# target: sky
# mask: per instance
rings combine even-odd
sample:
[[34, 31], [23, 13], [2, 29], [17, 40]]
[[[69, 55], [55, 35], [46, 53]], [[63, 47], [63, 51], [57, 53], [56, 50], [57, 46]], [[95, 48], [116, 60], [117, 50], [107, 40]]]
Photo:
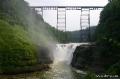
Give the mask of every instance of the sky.
[[[30, 6], [105, 6], [108, 2], [108, 0], [24, 0], [28, 2]], [[66, 28], [67, 26], [67, 31], [71, 31], [80, 30], [80, 11], [77, 11], [67, 10], [67, 15], [66, 19], [68, 21], [66, 21], [67, 23]], [[43, 17], [45, 21], [51, 25], [51, 26], [56, 27], [57, 23], [57, 11], [53, 10], [44, 10], [43, 13]], [[98, 24], [99, 20], [99, 18], [101, 10], [93, 10], [95, 11], [91, 11], [90, 14], [90, 21], [91, 19], [90, 24], [92, 26], [96, 26]]]

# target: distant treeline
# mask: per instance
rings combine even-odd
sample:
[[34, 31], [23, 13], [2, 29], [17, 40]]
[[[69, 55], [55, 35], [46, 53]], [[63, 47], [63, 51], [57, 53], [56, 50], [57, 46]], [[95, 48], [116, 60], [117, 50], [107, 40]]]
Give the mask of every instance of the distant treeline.
[[[69, 36], [70, 40], [68, 41], [73, 42], [78, 43], [76, 42], [80, 43], [78, 42], [91, 42], [95, 41], [95, 35], [94, 35], [96, 30], [96, 26], [91, 26], [89, 30], [89, 28], [87, 28], [83, 30], [74, 31], [68, 32], [68, 33], [70, 37]], [[83, 35], [84, 38], [82, 38]]]

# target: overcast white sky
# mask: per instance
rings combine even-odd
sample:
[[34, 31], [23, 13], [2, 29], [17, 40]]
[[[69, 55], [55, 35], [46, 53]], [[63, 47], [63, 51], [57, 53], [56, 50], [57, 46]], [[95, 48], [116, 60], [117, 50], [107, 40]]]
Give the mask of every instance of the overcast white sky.
[[[108, 0], [24, 0], [28, 2], [30, 6], [105, 6], [108, 2]], [[76, 30], [80, 30], [80, 11], [67, 11], [67, 30], [72, 31]], [[57, 19], [56, 21], [57, 17], [57, 13], [56, 11], [48, 10], [50, 11], [46, 10], [44, 12], [44, 20], [50, 24], [51, 25], [55, 27], [56, 27]], [[89, 12], [91, 13], [91, 26], [94, 26], [98, 24], [99, 19], [99, 15], [101, 11], [102, 10], [97, 10]]]

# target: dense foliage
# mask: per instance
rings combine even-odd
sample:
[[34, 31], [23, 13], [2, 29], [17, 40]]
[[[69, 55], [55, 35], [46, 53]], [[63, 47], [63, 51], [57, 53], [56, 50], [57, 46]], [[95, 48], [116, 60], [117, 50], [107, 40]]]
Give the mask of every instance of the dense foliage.
[[28, 22], [27, 23], [28, 19], [27, 21], [29, 15], [31, 14], [30, 10], [31, 12], [30, 8], [29, 8], [27, 3], [23, 0], [0, 0], [0, 19], [4, 20], [10, 23], [11, 24], [17, 24], [21, 25], [26, 26]]
[[17, 69], [19, 70], [20, 68], [24, 68], [26, 66], [31, 66], [37, 63], [36, 56], [36, 51], [34, 46], [29, 39], [28, 35], [27, 37], [27, 32], [24, 31], [23, 28], [18, 27], [20, 26], [12, 26], [6, 22], [2, 21], [0, 21], [0, 73], [8, 72], [12, 71], [16, 71]]
[[119, 35], [120, 31], [120, 0], [114, 0], [110, 2], [104, 9], [101, 14], [100, 20], [97, 30], [97, 43], [100, 53], [100, 58], [103, 63], [104, 61], [104, 66], [105, 70], [109, 70], [110, 71], [109, 73], [115, 72], [113, 73], [116, 74], [120, 74], [120, 65], [119, 67], [120, 63], [120, 33]]

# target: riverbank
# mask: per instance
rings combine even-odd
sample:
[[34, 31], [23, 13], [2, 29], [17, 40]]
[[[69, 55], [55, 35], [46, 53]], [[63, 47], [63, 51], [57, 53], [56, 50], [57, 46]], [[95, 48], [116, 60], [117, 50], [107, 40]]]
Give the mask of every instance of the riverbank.
[[50, 66], [51, 68], [49, 70], [45, 71], [38, 71], [27, 73], [12, 75], [0, 75], [0, 79], [85, 79], [83, 78], [84, 76], [84, 75], [80, 73], [77, 73], [75, 69], [68, 65], [64, 63], [57, 63], [55, 64], [51, 64]]
[[34, 72], [41, 71], [46, 71], [50, 69], [51, 68], [49, 64], [44, 64], [40, 65], [42, 64], [38, 64], [33, 66], [28, 66], [21, 68], [16, 68], [16, 70], [14, 71], [6, 72], [0, 73], [0, 75], [14, 75], [21, 74]]

